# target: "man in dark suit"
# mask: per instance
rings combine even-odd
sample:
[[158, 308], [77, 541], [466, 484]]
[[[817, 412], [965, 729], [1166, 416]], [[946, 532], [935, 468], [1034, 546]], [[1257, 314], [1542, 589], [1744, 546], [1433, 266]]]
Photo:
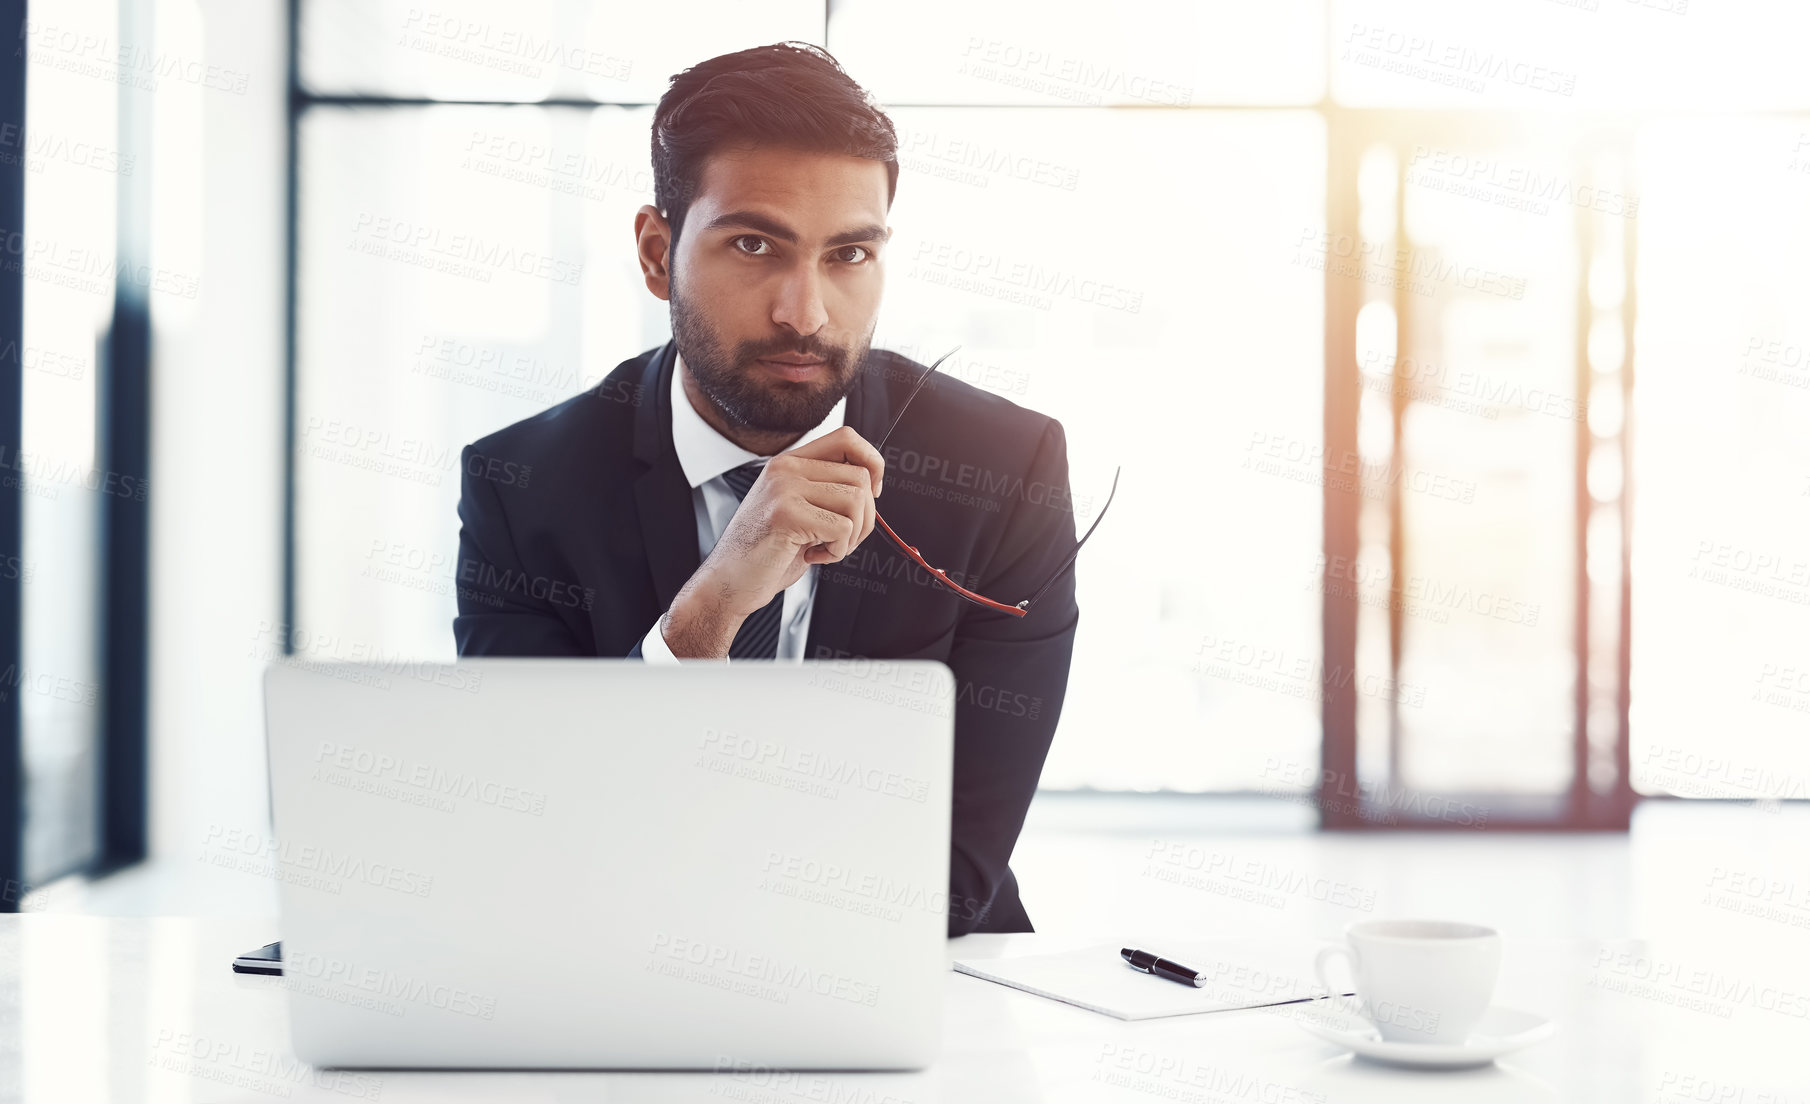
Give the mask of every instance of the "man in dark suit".
[[[1009, 862], [1062, 708], [1078, 617], [1072, 570], [1062, 570], [1077, 545], [1061, 424], [947, 376], [934, 376], [898, 417], [925, 367], [895, 352], [872, 349], [897, 166], [894, 127], [825, 52], [802, 44], [777, 44], [712, 59], [675, 77], [654, 118], [655, 205], [635, 217], [638, 256], [648, 290], [670, 304], [673, 340], [623, 362], [591, 390], [464, 449], [456, 637], [460, 655], [611, 656], [646, 659], [937, 659], [949, 665], [957, 681], [949, 932], [1031, 930]], [[963, 598], [874, 531], [883, 503], [886, 523], [954, 582], [1010, 606], [1047, 588], [1023, 618]]]

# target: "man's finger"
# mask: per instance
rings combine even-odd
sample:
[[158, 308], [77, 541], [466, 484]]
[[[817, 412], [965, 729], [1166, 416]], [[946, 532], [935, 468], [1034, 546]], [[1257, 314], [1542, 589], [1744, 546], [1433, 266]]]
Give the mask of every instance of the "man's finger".
[[873, 484], [871, 470], [862, 465], [814, 458], [796, 457], [780, 470], [785, 474], [795, 474], [812, 481], [842, 483], [857, 486], [870, 495]]
[[797, 476], [810, 481], [848, 485], [857, 488], [860, 492], [863, 507], [862, 516], [854, 518], [858, 525], [857, 546], [871, 534], [877, 518], [877, 508], [870, 489], [871, 473], [866, 467], [856, 464], [791, 456], [777, 471], [778, 475]]
[[[857, 523], [833, 504], [823, 505], [806, 500], [793, 503], [789, 512], [795, 531], [803, 534], [806, 559], [813, 564], [841, 560], [852, 550], [851, 540], [856, 530]], [[818, 557], [819, 550], [827, 554]]]
[[[848, 483], [807, 481], [800, 485], [799, 494], [804, 501], [807, 514], [813, 508], [833, 515], [846, 524], [846, 529], [836, 527], [831, 538], [824, 538], [826, 543], [840, 542], [835, 559], [840, 560], [848, 555], [864, 534], [867, 516], [871, 509], [871, 498], [862, 488]], [[811, 532], [820, 533], [822, 529], [812, 527]]]
[[862, 465], [870, 472], [872, 492], [877, 498], [882, 492], [885, 463], [879, 452], [849, 426], [843, 426], [828, 434], [783, 455], [792, 455], [804, 458]]

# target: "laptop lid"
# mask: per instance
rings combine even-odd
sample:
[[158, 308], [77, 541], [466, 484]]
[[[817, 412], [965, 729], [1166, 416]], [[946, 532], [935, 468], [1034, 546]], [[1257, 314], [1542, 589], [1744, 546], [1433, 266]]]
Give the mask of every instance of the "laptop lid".
[[440, 1068], [920, 1068], [937, 1053], [944, 995], [953, 726], [953, 675], [931, 660], [649, 665], [635, 660], [494, 658], [447, 664], [272, 664], [265, 673], [266, 704], [285, 969], [294, 1051], [315, 1066]]

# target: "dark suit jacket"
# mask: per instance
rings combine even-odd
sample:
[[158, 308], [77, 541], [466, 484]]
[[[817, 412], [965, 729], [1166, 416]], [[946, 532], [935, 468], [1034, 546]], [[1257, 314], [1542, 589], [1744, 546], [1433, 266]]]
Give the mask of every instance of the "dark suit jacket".
[[[589, 391], [464, 448], [456, 641], [461, 656], [630, 656], [700, 563], [692, 494], [673, 451], [670, 402], [674, 352], [671, 342], [622, 363]], [[877, 530], [842, 562], [821, 566], [806, 642], [806, 658], [936, 659], [951, 667], [957, 684], [949, 932], [1032, 930], [1008, 865], [1062, 708], [1078, 617], [1072, 569], [1021, 619], [974, 605], [937, 584]], [[1064, 432], [1059, 422], [940, 374], [919, 393], [887, 444], [881, 512], [901, 537], [970, 590], [1010, 603], [1031, 597], [1076, 547]], [[850, 393], [845, 422], [877, 445], [923, 366], [895, 353], [876, 349]]]

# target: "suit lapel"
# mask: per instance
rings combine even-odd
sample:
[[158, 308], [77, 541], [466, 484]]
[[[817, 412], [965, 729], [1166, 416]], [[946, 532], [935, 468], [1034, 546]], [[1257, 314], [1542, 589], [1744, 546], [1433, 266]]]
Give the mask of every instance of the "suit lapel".
[[[876, 549], [884, 555], [884, 536], [877, 531], [845, 561], [820, 567], [805, 650], [805, 658], [832, 658], [853, 653], [854, 626], [869, 575], [859, 564]], [[879, 359], [887, 355], [876, 350], [850, 392], [844, 422], [870, 443], [877, 444], [887, 425], [888, 400]]]
[[670, 340], [652, 355], [643, 370], [641, 397], [635, 416], [634, 453], [644, 466], [636, 480], [634, 492], [649, 567], [661, 611], [669, 608], [681, 588], [700, 564], [692, 491], [677, 460], [671, 434], [671, 381], [676, 362], [674, 345]]

